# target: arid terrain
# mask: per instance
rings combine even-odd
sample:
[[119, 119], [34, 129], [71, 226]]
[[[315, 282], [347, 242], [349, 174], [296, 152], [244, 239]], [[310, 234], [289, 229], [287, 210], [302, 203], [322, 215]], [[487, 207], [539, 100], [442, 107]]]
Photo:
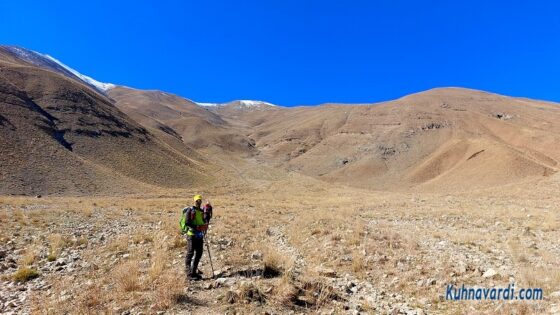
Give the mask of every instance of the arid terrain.
[[[256, 101], [235, 101], [223, 104], [203, 104], [161, 91], [146, 91], [101, 83], [75, 73], [43, 55], [15, 47], [1, 46], [0, 59], [0, 313], [75, 314], [80, 313], [131, 314], [293, 314], [308, 313], [341, 314], [560, 314], [560, 173], [560, 105], [460, 88], [434, 89], [379, 104], [325, 104], [318, 106], [283, 107]], [[184, 272], [185, 240], [177, 226], [182, 208], [191, 204], [192, 196], [199, 193], [214, 205], [214, 217], [207, 236], [215, 273], [213, 278], [207, 250], [202, 259], [203, 281], [187, 281]], [[517, 288], [542, 288], [544, 299], [535, 301], [446, 301], [446, 286], [505, 287], [513, 282]]]
[[[48, 197], [41, 198], [5, 197], [1, 200], [2, 247], [2, 311], [22, 310], [43, 313], [179, 313], [312, 313], [469, 314], [473, 313], [530, 314], [555, 313], [559, 311], [560, 260], [558, 198], [555, 192], [560, 188], [557, 176], [526, 189], [514, 187], [466, 194], [427, 194], [376, 192], [330, 185], [295, 174], [269, 180], [251, 180], [242, 188], [204, 188], [204, 196], [211, 199], [215, 207], [215, 217], [209, 232], [212, 257], [217, 279], [187, 283], [184, 276], [184, 240], [178, 232], [178, 213], [197, 189], [131, 197], [92, 198]], [[445, 287], [450, 283], [491, 287], [515, 283], [517, 287], [540, 287], [544, 289], [544, 301], [444, 301]], [[31, 268], [40, 274], [35, 278], [19, 284], [13, 280], [15, 276]], [[211, 269], [205, 252], [201, 268], [208, 277]]]

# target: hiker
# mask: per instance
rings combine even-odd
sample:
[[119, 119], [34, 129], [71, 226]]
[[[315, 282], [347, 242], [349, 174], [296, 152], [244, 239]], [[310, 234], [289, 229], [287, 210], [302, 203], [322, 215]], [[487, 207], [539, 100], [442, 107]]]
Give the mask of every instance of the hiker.
[[212, 207], [208, 202], [203, 209], [201, 208], [202, 202], [202, 195], [196, 195], [193, 197], [195, 205], [191, 207], [184, 208], [180, 223], [181, 229], [187, 236], [188, 242], [185, 263], [187, 277], [194, 280], [200, 280], [201, 278], [198, 269], [198, 265], [203, 252], [203, 247], [204, 237], [208, 227], [212, 212]]
[[209, 224], [212, 217], [212, 213], [213, 209], [212, 204], [211, 206], [210, 202], [207, 202], [204, 207], [203, 210], [204, 215], [204, 219], [207, 224]]

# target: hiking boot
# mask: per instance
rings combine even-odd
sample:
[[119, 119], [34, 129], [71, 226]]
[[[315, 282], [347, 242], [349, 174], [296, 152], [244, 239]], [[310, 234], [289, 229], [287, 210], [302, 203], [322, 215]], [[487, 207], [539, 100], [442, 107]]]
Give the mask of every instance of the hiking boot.
[[202, 280], [202, 278], [199, 274], [195, 273], [194, 274], [190, 274], [188, 277], [189, 280], [198, 281], [198, 280]]

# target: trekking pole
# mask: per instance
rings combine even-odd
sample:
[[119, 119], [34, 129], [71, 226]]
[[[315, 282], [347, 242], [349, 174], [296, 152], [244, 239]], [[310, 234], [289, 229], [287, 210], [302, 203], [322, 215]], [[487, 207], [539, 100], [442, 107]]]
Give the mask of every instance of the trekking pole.
[[210, 249], [208, 242], [207, 232], [204, 233], [205, 242], [207, 249], [210, 262], [212, 273], [212, 279], [214, 279], [214, 270], [212, 260]]

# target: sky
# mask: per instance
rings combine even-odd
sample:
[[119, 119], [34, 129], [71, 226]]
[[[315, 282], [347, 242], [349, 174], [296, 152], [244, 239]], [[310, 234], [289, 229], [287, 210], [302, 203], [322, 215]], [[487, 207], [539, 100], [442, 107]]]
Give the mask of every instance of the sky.
[[201, 102], [225, 102], [237, 99], [256, 99], [286, 106], [332, 103], [374, 103], [437, 87], [455, 86], [484, 90], [506, 95], [560, 101], [560, 17], [560, 1], [401, 1], [397, 0], [343, 1], [284, 0], [280, 1], [102, 1], [16, 1], [0, 0], [0, 44], [20, 46], [53, 56], [76, 70], [97, 80], [143, 89], [158, 89]]

